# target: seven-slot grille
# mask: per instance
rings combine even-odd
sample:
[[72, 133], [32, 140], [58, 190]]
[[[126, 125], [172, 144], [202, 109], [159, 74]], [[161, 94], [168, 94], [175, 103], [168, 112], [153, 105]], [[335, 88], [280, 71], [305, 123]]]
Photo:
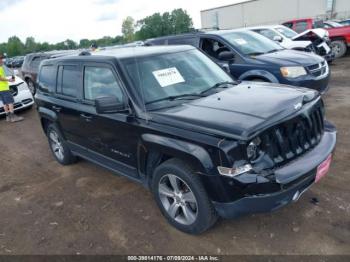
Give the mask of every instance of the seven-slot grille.
[[262, 141], [261, 145], [261, 149], [268, 154], [275, 164], [275, 166], [280, 166], [302, 154], [317, 145], [321, 139], [324, 131], [324, 124], [323, 107], [322, 103], [318, 103], [307, 113], [298, 116], [274, 127], [264, 132], [260, 137]]
[[321, 77], [327, 74], [328, 74], [328, 65], [326, 61], [324, 61], [322, 62], [317, 64], [311, 65], [306, 67], [309, 72], [314, 76], [317, 77]]

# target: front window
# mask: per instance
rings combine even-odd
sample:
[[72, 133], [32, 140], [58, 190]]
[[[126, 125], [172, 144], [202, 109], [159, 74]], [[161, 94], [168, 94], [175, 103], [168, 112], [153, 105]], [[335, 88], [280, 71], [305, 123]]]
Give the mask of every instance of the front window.
[[[154, 106], [159, 103], [153, 103], [158, 100], [160, 104], [165, 103], [169, 105], [169, 101], [176, 102], [171, 100], [166, 101], [167, 98], [185, 95], [189, 95], [193, 94], [195, 98], [218, 83], [225, 82], [232, 82], [232, 78], [210, 59], [197, 50], [186, 51], [140, 58], [126, 59], [122, 63], [126, 71], [134, 86], [142, 96], [144, 103], [150, 107]], [[159, 101], [163, 99], [165, 101]]]
[[277, 31], [286, 37], [291, 39], [292, 38], [296, 36], [297, 34], [296, 32], [286, 27], [279, 27], [275, 28]]
[[115, 96], [121, 103], [123, 100], [123, 94], [120, 86], [118, 82], [111, 69], [106, 67], [85, 66], [84, 71], [84, 99], [92, 101], [100, 97], [107, 96]]
[[257, 33], [249, 31], [238, 31], [236, 32], [231, 32], [222, 34], [223, 39], [224, 38], [238, 50], [245, 55], [259, 55], [273, 52], [284, 49], [276, 43]]

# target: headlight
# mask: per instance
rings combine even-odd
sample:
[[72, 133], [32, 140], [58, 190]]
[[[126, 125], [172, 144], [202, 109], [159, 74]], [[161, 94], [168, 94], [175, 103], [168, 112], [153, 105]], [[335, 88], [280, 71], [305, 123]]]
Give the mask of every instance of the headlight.
[[257, 158], [259, 154], [259, 146], [261, 143], [261, 139], [258, 137], [257, 137], [248, 144], [247, 149], [247, 155], [248, 159], [252, 161], [257, 159]]
[[307, 73], [304, 67], [281, 67], [280, 70], [282, 75], [287, 78], [296, 78], [300, 76], [307, 75]]
[[252, 170], [252, 166], [249, 164], [244, 165], [239, 167], [234, 167], [230, 168], [218, 166], [217, 169], [220, 175], [231, 177], [235, 177], [236, 176], [247, 172], [251, 170]]

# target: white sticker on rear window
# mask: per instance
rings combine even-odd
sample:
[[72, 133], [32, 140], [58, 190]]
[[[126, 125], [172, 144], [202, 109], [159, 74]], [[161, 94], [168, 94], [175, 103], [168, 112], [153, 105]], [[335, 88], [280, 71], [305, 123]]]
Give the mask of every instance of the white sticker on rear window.
[[174, 68], [170, 68], [154, 71], [152, 72], [155, 77], [162, 88], [163, 87], [164, 87], [172, 85], [179, 83], [185, 82], [185, 80], [177, 69], [178, 68], [172, 67]]
[[246, 45], [247, 44], [246, 40], [242, 39], [234, 39], [234, 41], [240, 45]]

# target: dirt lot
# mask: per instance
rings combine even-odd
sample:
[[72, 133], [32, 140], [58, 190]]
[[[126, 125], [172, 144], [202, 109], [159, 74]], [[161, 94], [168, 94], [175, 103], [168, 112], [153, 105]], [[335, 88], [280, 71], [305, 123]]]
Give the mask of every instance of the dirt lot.
[[[161, 215], [150, 193], [141, 186], [127, 180], [86, 161], [81, 161], [73, 166], [63, 167], [56, 162], [49, 151], [46, 139], [41, 130], [35, 109], [21, 113], [26, 118], [24, 122], [8, 125], [4, 120], [0, 121], [0, 254], [184, 254], [350, 254], [350, 61], [350, 56], [335, 62], [332, 67], [333, 75], [330, 92], [326, 95], [327, 118], [336, 124], [338, 131], [338, 145], [331, 173], [318, 184], [313, 186], [298, 202], [273, 213], [254, 215], [230, 221], [220, 221], [211, 231], [199, 236], [190, 236], [176, 230], [169, 225]], [[319, 202], [311, 201], [315, 197]]]

